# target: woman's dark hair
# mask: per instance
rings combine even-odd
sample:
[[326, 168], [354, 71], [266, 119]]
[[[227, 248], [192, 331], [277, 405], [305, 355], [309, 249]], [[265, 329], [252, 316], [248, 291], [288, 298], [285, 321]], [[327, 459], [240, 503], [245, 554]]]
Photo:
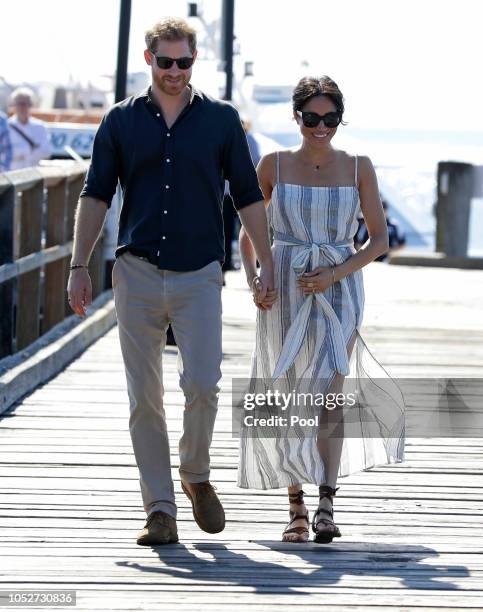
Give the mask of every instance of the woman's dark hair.
[[[306, 76], [299, 81], [294, 89], [292, 97], [293, 111], [301, 111], [307, 102], [314, 97], [323, 95], [330, 99], [335, 106], [337, 111], [342, 119], [345, 108], [343, 95], [338, 86], [329, 76], [325, 75], [319, 78]], [[344, 126], [345, 122], [341, 121]]]

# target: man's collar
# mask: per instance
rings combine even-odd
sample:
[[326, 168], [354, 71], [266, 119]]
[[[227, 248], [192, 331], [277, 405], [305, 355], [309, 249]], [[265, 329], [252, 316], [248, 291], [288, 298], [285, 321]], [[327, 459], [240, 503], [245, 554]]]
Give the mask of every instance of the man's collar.
[[[150, 85], [135, 96], [135, 99], [144, 98], [148, 102], [152, 102], [156, 104], [152, 96], [151, 91], [151, 85]], [[189, 104], [192, 104], [196, 96], [203, 100], [203, 95], [201, 91], [197, 89], [189, 82], [188, 87], [190, 90], [190, 97]]]
[[136, 94], [134, 97], [134, 99], [146, 98], [149, 98], [150, 90], [150, 86], [149, 86], [144, 89]]
[[201, 99], [203, 99], [203, 95], [201, 91], [194, 87], [193, 85], [189, 84], [188, 85], [188, 86], [191, 90], [190, 101], [190, 105], [193, 101], [195, 96], [197, 96]]

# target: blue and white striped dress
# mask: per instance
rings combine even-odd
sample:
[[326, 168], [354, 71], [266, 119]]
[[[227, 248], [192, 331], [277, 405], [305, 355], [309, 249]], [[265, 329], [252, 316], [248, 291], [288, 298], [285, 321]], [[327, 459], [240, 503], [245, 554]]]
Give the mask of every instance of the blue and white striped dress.
[[[280, 182], [279, 157], [277, 152], [277, 179], [268, 208], [269, 219], [274, 239], [272, 250], [278, 298], [271, 310], [257, 312], [256, 341], [250, 376], [252, 380], [277, 380], [277, 389], [294, 390], [301, 380], [328, 385], [338, 371], [345, 376], [366, 374], [370, 368], [372, 377], [390, 378], [368, 350], [359, 334], [363, 314], [364, 294], [362, 270], [358, 270], [332, 285], [323, 293], [305, 296], [297, 284], [298, 275], [318, 267], [340, 264], [354, 253], [353, 238], [358, 226], [357, 219], [360, 212], [360, 204], [357, 186], [357, 156], [355, 160], [355, 184], [348, 186], [305, 186]], [[282, 428], [274, 428], [272, 437], [245, 436], [241, 430], [238, 487], [268, 489], [306, 483], [323, 484], [325, 480], [324, 467], [314, 436], [284, 437]], [[386, 428], [382, 422], [382, 430], [388, 435], [364, 437], [364, 433], [344, 440], [339, 475], [344, 476], [379, 464], [402, 461], [404, 448], [403, 427], [394, 429], [393, 422]], [[355, 333], [355, 344], [350, 359], [346, 349]]]

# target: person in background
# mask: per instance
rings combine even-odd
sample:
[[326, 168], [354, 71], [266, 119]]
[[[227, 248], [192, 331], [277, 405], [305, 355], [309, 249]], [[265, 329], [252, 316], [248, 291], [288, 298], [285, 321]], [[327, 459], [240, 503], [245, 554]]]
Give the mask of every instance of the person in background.
[[[224, 193], [222, 206], [223, 210], [224, 245], [225, 251], [225, 258], [222, 267], [223, 274], [228, 271], [236, 269], [235, 268], [233, 263], [232, 244], [234, 237], [235, 218], [238, 216], [234, 207], [233, 200], [230, 194], [229, 182], [225, 181]], [[225, 284], [225, 280], [223, 280], [223, 285]]]
[[[389, 246], [389, 250], [385, 253], [376, 258], [376, 261], [383, 261], [387, 260], [388, 254], [400, 249], [406, 244], [406, 237], [402, 231], [395, 222], [388, 217], [388, 205], [386, 201], [382, 199], [382, 204], [385, 216], [388, 233]], [[354, 238], [354, 245], [357, 251], [367, 242], [369, 236], [367, 228], [363, 218], [358, 218], [359, 226]]]
[[41, 159], [49, 158], [52, 152], [47, 130], [43, 122], [30, 116], [30, 112], [33, 105], [34, 97], [33, 91], [26, 87], [21, 87], [14, 90], [11, 96], [11, 103], [14, 109], [15, 114], [9, 118], [8, 122], [13, 151], [13, 158], [11, 164], [11, 170], [36, 166]]
[[254, 166], [257, 167], [261, 157], [260, 147], [251, 130], [251, 123], [247, 118], [242, 118], [242, 124], [245, 131], [250, 152]]
[[[233, 262], [232, 244], [234, 239], [238, 239], [236, 228], [237, 226], [236, 221], [238, 216], [234, 207], [232, 198], [230, 194], [229, 185], [228, 181], [225, 181], [225, 189], [223, 203], [224, 238], [225, 250], [225, 260], [222, 268], [224, 272], [236, 269]], [[245, 118], [241, 118], [242, 125], [247, 139], [250, 153], [254, 166], [257, 166], [261, 156], [258, 143], [251, 132], [251, 122]]]
[[12, 147], [8, 125], [7, 118], [5, 114], [0, 111], [0, 172], [7, 172], [10, 168], [12, 157]]

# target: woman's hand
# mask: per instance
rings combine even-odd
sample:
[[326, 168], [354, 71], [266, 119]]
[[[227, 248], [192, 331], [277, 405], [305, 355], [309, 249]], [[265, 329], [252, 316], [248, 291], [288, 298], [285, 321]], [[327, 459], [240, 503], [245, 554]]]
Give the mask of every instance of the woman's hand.
[[259, 276], [255, 276], [252, 281], [251, 286], [253, 296], [253, 300], [256, 306], [261, 310], [268, 310], [272, 308], [273, 304], [277, 298], [277, 289], [264, 289], [263, 283]]
[[302, 276], [297, 279], [297, 283], [305, 295], [313, 294], [323, 292], [333, 284], [336, 280], [336, 266], [332, 266], [330, 267], [316, 267], [313, 271], [304, 273]]

